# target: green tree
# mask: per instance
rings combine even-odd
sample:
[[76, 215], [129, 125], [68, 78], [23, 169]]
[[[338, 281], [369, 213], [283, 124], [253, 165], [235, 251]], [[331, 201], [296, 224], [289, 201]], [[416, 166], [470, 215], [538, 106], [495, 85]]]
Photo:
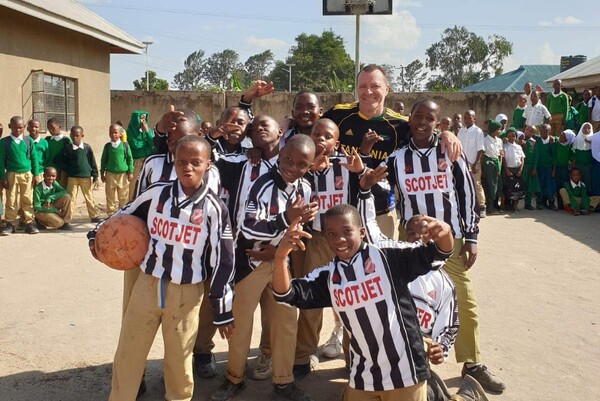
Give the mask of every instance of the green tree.
[[427, 84], [428, 89], [439, 88], [447, 90], [457, 90], [461, 88], [489, 78], [493, 75], [498, 75], [502, 73], [502, 67], [505, 58], [512, 54], [512, 43], [502, 36], [492, 35], [487, 40], [463, 27], [454, 26], [445, 30], [440, 41], [433, 44], [426, 50], [427, 59], [425, 65], [439, 76]]
[[230, 89], [231, 77], [234, 72], [244, 69], [240, 63], [238, 53], [231, 49], [226, 49], [221, 52], [212, 54], [206, 61], [206, 68], [204, 77], [208, 83], [212, 84], [224, 89]]
[[[149, 70], [148, 73], [149, 90], [153, 91], [166, 90], [170, 89], [169, 88], [168, 80], [157, 78], [157, 75], [155, 71]], [[134, 88], [137, 90], [146, 90], [146, 74], [139, 80], [133, 81]]]
[[292, 87], [293, 91], [305, 89], [317, 91], [329, 91], [334, 81], [336, 86], [346, 87], [350, 84], [353, 88], [354, 76], [354, 63], [345, 50], [343, 38], [332, 31], [325, 31], [320, 35], [309, 35], [302, 33], [295, 38], [296, 44], [292, 47], [286, 60], [276, 62], [270, 77], [277, 89], [288, 88], [288, 68], [284, 64], [295, 64], [292, 68]]
[[407, 65], [402, 69], [398, 78], [400, 88], [404, 92], [416, 92], [421, 90], [422, 84], [425, 80], [427, 76], [427, 72], [423, 71], [424, 65], [420, 60], [416, 59]]
[[205, 59], [204, 61], [205, 52], [201, 49], [190, 54], [184, 62], [184, 70], [174, 76], [173, 86], [180, 90], [197, 90], [201, 87], [205, 71]]
[[271, 50], [266, 50], [264, 52], [250, 56], [244, 64], [244, 68], [247, 80], [249, 81], [260, 80], [264, 80], [267, 76], [275, 59]]

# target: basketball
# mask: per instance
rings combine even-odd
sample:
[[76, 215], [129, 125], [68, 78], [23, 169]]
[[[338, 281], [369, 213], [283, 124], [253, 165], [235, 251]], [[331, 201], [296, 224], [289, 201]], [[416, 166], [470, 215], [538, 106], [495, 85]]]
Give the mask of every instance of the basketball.
[[149, 235], [146, 224], [142, 219], [132, 215], [114, 215], [102, 224], [97, 231], [95, 239], [95, 249], [98, 259], [103, 263], [109, 267], [118, 270], [128, 270], [139, 266], [143, 259], [148, 249], [149, 239]]

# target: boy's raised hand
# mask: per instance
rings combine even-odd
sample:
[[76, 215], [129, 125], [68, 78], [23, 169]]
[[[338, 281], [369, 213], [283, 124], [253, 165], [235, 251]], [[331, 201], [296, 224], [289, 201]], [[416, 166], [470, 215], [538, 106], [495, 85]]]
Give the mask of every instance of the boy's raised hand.
[[313, 172], [322, 171], [332, 166], [327, 155], [325, 155], [326, 149], [323, 149], [320, 154], [316, 156], [309, 170]]
[[318, 202], [312, 202], [307, 204], [303, 204], [302, 196], [298, 195], [296, 199], [286, 210], [287, 219], [292, 222], [299, 218], [301, 223], [312, 221], [316, 215], [318, 211]]
[[425, 341], [427, 345], [427, 355], [430, 362], [435, 365], [438, 365], [444, 362], [445, 359], [443, 353], [443, 349], [440, 344], [427, 338], [426, 337]]
[[254, 167], [258, 166], [260, 164], [262, 157], [262, 150], [255, 147], [254, 147], [247, 150], [246, 155], [250, 164]]
[[242, 97], [242, 101], [247, 103], [251, 103], [255, 99], [271, 93], [273, 92], [274, 86], [272, 81], [268, 83], [264, 81], [260, 80], [256, 80], [244, 93]]
[[275, 252], [275, 256], [281, 258], [286, 257], [293, 251], [299, 250], [304, 251], [305, 249], [305, 245], [301, 238], [309, 239], [313, 237], [307, 232], [303, 231], [302, 227], [300, 223], [300, 218], [294, 219], [281, 240]]
[[233, 322], [220, 326], [218, 326], [219, 333], [222, 339], [224, 339], [229, 340], [229, 339], [233, 333], [235, 326]]
[[169, 133], [175, 131], [177, 127], [177, 123], [181, 121], [187, 121], [187, 119], [182, 111], [175, 111], [174, 105], [169, 105], [168, 110], [161, 118], [157, 125], [157, 130], [162, 133]]
[[361, 177], [359, 181], [360, 188], [364, 191], [370, 190], [375, 184], [384, 179], [388, 176], [387, 168], [387, 164], [381, 163], [377, 168], [373, 169], [368, 169]]
[[346, 163], [340, 163], [341, 166], [344, 167], [353, 173], [358, 174], [362, 173], [364, 169], [364, 165], [360, 156], [356, 148], [352, 148], [352, 153], [348, 154], [346, 150], [342, 146], [342, 151], [348, 162]]
[[441, 149], [444, 154], [446, 151], [451, 162], [455, 162], [461, 155], [462, 151], [462, 147], [461, 143], [458, 138], [455, 134], [449, 131], [444, 131], [440, 134], [441, 140]]
[[378, 142], [385, 140], [380, 136], [373, 130], [369, 129], [364, 135], [361, 144], [360, 149], [360, 153], [365, 156], [370, 155], [371, 150], [374, 144]]

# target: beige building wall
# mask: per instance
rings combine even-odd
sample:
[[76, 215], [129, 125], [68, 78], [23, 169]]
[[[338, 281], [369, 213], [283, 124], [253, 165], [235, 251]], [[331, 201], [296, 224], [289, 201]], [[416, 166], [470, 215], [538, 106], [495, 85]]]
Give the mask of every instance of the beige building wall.
[[[197, 112], [203, 120], [215, 122], [226, 107], [237, 105], [241, 97], [241, 92], [229, 92], [225, 94], [194, 92], [165, 91], [159, 92], [131, 91], [111, 91], [111, 121], [121, 120], [126, 127], [132, 110], [140, 109], [150, 112], [150, 120], [153, 127], [166, 110], [169, 104], [174, 104], [176, 108], [189, 108]], [[518, 93], [463, 93], [459, 92], [447, 93], [390, 93], [386, 99], [386, 105], [391, 108], [395, 101], [402, 101], [405, 105], [405, 113], [410, 113], [413, 104], [419, 100], [429, 98], [437, 102], [440, 106], [442, 116], [451, 116], [455, 112], [463, 113], [467, 110], [474, 109], [477, 114], [477, 123], [480, 127], [486, 118], [493, 118], [500, 113], [508, 114], [509, 124], [516, 104]], [[252, 108], [254, 115], [266, 114], [276, 118], [280, 118], [291, 114], [294, 93], [290, 94], [286, 92], [276, 92], [255, 101]], [[338, 103], [352, 102], [354, 98], [352, 94], [344, 93], [317, 93], [324, 112]]]
[[[88, 36], [21, 14], [0, 6], [0, 91], [0, 121], [4, 126], [6, 135], [9, 119], [14, 115], [21, 115], [26, 119], [31, 118], [31, 81], [29, 77], [32, 70], [42, 70], [46, 73], [76, 79], [77, 118], [75, 122], [84, 128], [85, 136], [84, 141], [91, 144], [97, 153], [101, 150], [101, 146], [108, 140], [108, 128], [110, 121], [110, 49], [108, 44]], [[45, 130], [45, 122], [41, 123]], [[64, 127], [65, 131], [71, 127]]]

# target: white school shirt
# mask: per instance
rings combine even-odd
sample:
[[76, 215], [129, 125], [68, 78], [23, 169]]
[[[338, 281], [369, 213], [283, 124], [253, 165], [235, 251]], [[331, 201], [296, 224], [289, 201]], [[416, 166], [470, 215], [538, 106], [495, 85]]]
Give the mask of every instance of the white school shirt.
[[599, 99], [595, 96], [594, 96], [588, 101], [587, 105], [590, 109], [590, 117], [592, 121], [600, 121], [600, 99]]
[[539, 125], [544, 123], [544, 118], [550, 118], [551, 115], [546, 107], [540, 101], [535, 105], [526, 107], [524, 112], [524, 116], [526, 120], [526, 125]]
[[484, 141], [484, 155], [488, 157], [498, 159], [502, 155], [503, 149], [503, 143], [501, 139], [497, 137], [494, 138], [490, 135], [486, 135]]
[[470, 164], [474, 164], [477, 158], [478, 151], [484, 150], [484, 134], [482, 130], [474, 124], [468, 128], [464, 126], [460, 129], [457, 136], [463, 148], [463, 151], [467, 159]]
[[525, 156], [521, 146], [515, 143], [505, 143], [504, 146], [504, 155], [507, 167], [510, 168], [516, 168], [520, 167], [523, 162], [524, 162]]

